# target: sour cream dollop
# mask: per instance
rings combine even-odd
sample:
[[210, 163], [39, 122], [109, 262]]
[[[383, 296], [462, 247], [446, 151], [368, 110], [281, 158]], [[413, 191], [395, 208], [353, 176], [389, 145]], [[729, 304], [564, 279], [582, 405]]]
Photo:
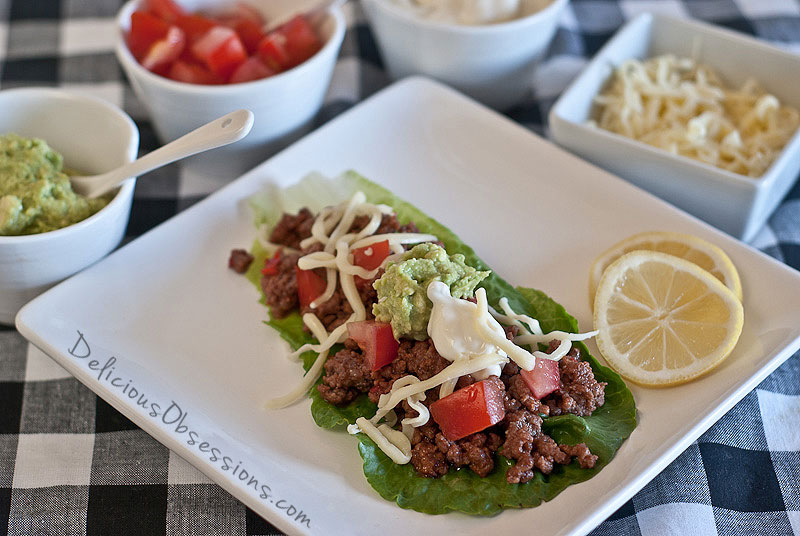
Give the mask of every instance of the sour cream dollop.
[[[447, 360], [453, 361], [491, 354], [507, 357], [505, 352], [481, 336], [475, 326], [477, 305], [467, 300], [453, 298], [447, 285], [439, 281], [435, 281], [428, 284], [427, 295], [433, 304], [427, 330], [438, 353]], [[501, 366], [495, 365], [471, 374], [478, 380], [483, 380], [492, 375], [500, 376]], [[499, 323], [491, 317], [490, 330], [505, 338], [505, 332]]]

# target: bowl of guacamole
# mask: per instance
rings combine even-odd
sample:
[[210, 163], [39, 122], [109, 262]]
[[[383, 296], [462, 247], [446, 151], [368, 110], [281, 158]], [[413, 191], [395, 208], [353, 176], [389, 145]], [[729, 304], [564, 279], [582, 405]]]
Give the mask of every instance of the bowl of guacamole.
[[90, 199], [76, 194], [71, 187], [67, 171], [64, 167], [62, 155], [50, 147], [44, 139], [27, 138], [14, 134], [0, 135], [0, 236], [16, 236], [53, 231], [81, 221], [94, 214], [108, 204], [109, 197]]
[[136, 158], [139, 140], [138, 130], [130, 117], [116, 106], [103, 100], [51, 88], [20, 88], [0, 91], [0, 324], [12, 324], [19, 309], [26, 303], [58, 282], [98, 261], [119, 245], [125, 233], [131, 209], [135, 179], [126, 180], [118, 190], [105, 198], [91, 199], [76, 195], [69, 182], [70, 169], [83, 174], [96, 174], [111, 170]]

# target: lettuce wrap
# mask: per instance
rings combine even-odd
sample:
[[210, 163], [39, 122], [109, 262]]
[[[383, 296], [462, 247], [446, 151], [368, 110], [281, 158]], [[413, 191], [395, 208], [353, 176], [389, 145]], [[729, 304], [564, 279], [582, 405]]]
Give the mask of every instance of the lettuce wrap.
[[[452, 469], [442, 477], [435, 479], [418, 476], [411, 464], [396, 465], [363, 432], [357, 435], [365, 476], [372, 487], [385, 499], [396, 502], [400, 507], [430, 514], [441, 514], [456, 510], [470, 515], [491, 516], [505, 509], [534, 507], [553, 498], [568, 486], [589, 479], [610, 462], [621, 445], [636, 426], [636, 411], [633, 396], [617, 373], [597, 362], [583, 343], [572, 343], [580, 349], [583, 360], [589, 362], [598, 381], [607, 382], [604, 404], [587, 417], [568, 415], [545, 417], [542, 430], [558, 443], [570, 444], [585, 443], [598, 458], [594, 469], [582, 469], [575, 459], [568, 465], [557, 465], [549, 476], [538, 472], [532, 481], [521, 484], [507, 484], [506, 471], [514, 462], [498, 454], [494, 470], [486, 477], [480, 477], [467, 468]], [[369, 202], [393, 207], [400, 223], [414, 222], [421, 232], [436, 235], [450, 254], [461, 253], [469, 265], [479, 270], [491, 270], [474, 251], [447, 228], [382, 187], [351, 171], [333, 180], [317, 175], [310, 175], [295, 185], [285, 189], [270, 187], [250, 199], [257, 225], [274, 226], [284, 212], [294, 213], [304, 206], [316, 213], [324, 207], [346, 201], [357, 191], [363, 191]], [[545, 333], [555, 330], [578, 332], [577, 321], [560, 305], [539, 290], [511, 286], [493, 271], [479, 286], [485, 288], [490, 305], [505, 296], [514, 310], [538, 319]], [[342, 430], [360, 417], [372, 418], [377, 408], [364, 394], [345, 407], [337, 407], [323, 400], [315, 386], [310, 392], [312, 417], [319, 427]], [[316, 340], [304, 330], [300, 313], [294, 312], [284, 318], [265, 321], [294, 349]], [[264, 260], [274, 253], [257, 240], [251, 252], [255, 258], [246, 275], [260, 291], [260, 272]], [[301, 356], [305, 370], [309, 369], [318, 356], [313, 352], [306, 352]]]

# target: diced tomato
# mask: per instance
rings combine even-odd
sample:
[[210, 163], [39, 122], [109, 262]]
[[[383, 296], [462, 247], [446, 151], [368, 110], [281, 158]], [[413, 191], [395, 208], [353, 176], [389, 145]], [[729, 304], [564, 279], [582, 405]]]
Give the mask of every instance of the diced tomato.
[[521, 376], [535, 398], [541, 399], [559, 388], [560, 382], [560, 374], [558, 361], [536, 357], [536, 363], [534, 367], [531, 371], [520, 370]]
[[358, 266], [370, 271], [378, 268], [391, 252], [388, 239], [360, 248], [353, 249], [353, 261], [354, 265]]
[[305, 61], [315, 54], [321, 47], [321, 43], [309, 21], [303, 15], [297, 15], [288, 22], [281, 26], [279, 30], [286, 38], [286, 44], [290, 59], [290, 65], [295, 66]]
[[348, 335], [359, 345], [370, 365], [372, 371], [377, 370], [390, 363], [397, 357], [399, 343], [395, 338], [390, 324], [373, 321], [361, 321], [347, 323]]
[[[353, 250], [353, 264], [370, 271], [378, 268], [389, 255], [391, 251], [388, 240], [385, 240], [374, 244]], [[355, 283], [359, 288], [372, 281], [362, 278], [359, 276], [355, 276]]]
[[268, 35], [264, 34], [264, 19], [258, 10], [243, 2], [238, 2], [215, 14], [186, 12], [175, 0], [141, 0], [141, 9], [132, 13], [130, 30], [125, 38], [133, 55], [142, 65], [153, 72], [182, 82], [204, 84], [239, 83], [268, 77], [295, 66], [306, 60], [321, 48], [321, 43], [310, 24], [303, 16], [297, 16]]
[[295, 272], [297, 281], [299, 302], [302, 308], [308, 307], [316, 298], [323, 294], [327, 286], [326, 281], [312, 270], [305, 270], [295, 267]]
[[148, 12], [140, 11], [135, 11], [131, 16], [131, 23], [127, 38], [127, 43], [131, 52], [137, 60], [141, 60], [147, 53], [155, 42], [164, 38], [169, 30], [170, 25], [157, 17]]
[[158, 17], [168, 22], [173, 22], [179, 17], [185, 14], [185, 11], [176, 3], [172, 0], [145, 0], [144, 5], [144, 9], [152, 13]]
[[257, 56], [251, 56], [234, 71], [229, 80], [229, 83], [241, 83], [265, 78], [276, 74], [276, 72], [263, 63]]
[[219, 24], [215, 21], [202, 15], [194, 14], [179, 16], [175, 21], [174, 24], [182, 29], [186, 35], [188, 41], [191, 45], [211, 29]]
[[270, 67], [278, 71], [284, 70], [290, 66], [291, 60], [286, 45], [286, 38], [281, 32], [271, 32], [262, 39], [258, 46], [257, 52], [260, 58]]
[[265, 260], [264, 266], [261, 272], [264, 275], [270, 275], [270, 276], [278, 274], [278, 266], [280, 262], [282, 255], [282, 249], [278, 249], [274, 255], [270, 258]]
[[450, 441], [454, 441], [480, 431], [501, 421], [505, 415], [503, 400], [504, 393], [494, 381], [483, 380], [458, 390], [447, 396], [431, 404], [429, 408], [434, 421], [439, 425], [445, 437]]
[[191, 46], [192, 53], [199, 59], [204, 62], [211, 72], [227, 80], [236, 68], [246, 60], [247, 53], [240, 39], [232, 29], [222, 26], [216, 26], [210, 30]]
[[179, 59], [172, 64], [167, 75], [169, 78], [180, 82], [196, 84], [209, 85], [221, 84], [225, 81], [212, 73], [205, 67], [197, 63], [189, 62]]
[[164, 38], [155, 42], [141, 61], [142, 66], [151, 71], [158, 71], [166, 68], [181, 55], [186, 43], [185, 35], [181, 29], [176, 26], [171, 26]]
[[231, 20], [231, 27], [236, 31], [249, 54], [255, 54], [261, 41], [265, 35], [262, 28], [262, 24], [258, 23], [246, 18]]

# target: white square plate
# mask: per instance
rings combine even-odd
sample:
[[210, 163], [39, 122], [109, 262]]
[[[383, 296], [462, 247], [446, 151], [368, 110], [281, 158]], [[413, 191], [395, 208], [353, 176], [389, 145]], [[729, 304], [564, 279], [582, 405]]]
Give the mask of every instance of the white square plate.
[[[116, 408], [260, 514], [287, 532], [327, 534], [487, 534], [535, 526], [541, 534], [581, 534], [591, 530], [653, 477], [800, 345], [800, 274], [623, 181], [580, 160], [499, 115], [438, 84], [419, 78], [402, 81], [333, 121], [228, 186], [27, 305], [17, 318], [18, 330]], [[269, 182], [288, 185], [314, 169], [331, 176], [351, 168], [384, 185], [452, 228], [509, 282], [544, 289], [576, 317], [585, 330], [592, 324], [586, 287], [590, 263], [599, 252], [633, 232], [665, 228], [700, 235], [724, 247], [740, 270], [744, 288], [745, 328], [736, 350], [718, 370], [700, 381], [662, 391], [633, 387], [641, 423], [605, 470], [537, 508], [507, 511], [490, 519], [456, 514], [430, 516], [402, 509], [380, 498], [364, 479], [354, 438], [315, 427], [307, 400], [283, 411], [263, 411], [263, 402], [299, 380], [299, 366], [286, 358], [287, 346], [262, 321], [266, 315], [251, 284], [225, 267], [230, 248], [250, 246], [256, 233], [245, 200]]]

